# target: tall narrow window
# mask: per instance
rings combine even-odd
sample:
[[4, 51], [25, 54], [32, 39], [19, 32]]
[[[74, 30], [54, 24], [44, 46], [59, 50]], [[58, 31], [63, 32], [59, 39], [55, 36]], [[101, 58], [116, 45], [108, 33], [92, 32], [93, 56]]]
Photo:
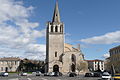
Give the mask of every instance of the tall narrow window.
[[17, 64], [16, 60], [15, 62], [15, 66]]
[[53, 32], [53, 26], [51, 26], [51, 32]]
[[55, 28], [55, 32], [58, 32], [57, 25]]
[[62, 26], [60, 26], [60, 32], [62, 32]]
[[73, 53], [71, 57], [72, 62], [76, 62], [76, 57]]
[[3, 67], [1, 67], [1, 71], [3, 71]]
[[57, 52], [55, 52], [55, 57], [57, 57]]

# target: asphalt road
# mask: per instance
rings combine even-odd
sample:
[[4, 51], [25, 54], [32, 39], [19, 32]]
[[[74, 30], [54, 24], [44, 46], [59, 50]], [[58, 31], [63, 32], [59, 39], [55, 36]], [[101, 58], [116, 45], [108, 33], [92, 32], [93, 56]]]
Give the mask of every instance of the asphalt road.
[[80, 75], [76, 77], [72, 77], [64, 76], [56, 77], [42, 76], [35, 76], [31, 75], [25, 76], [19, 76], [16, 74], [11, 74], [7, 77], [0, 77], [0, 80], [100, 80], [100, 78], [96, 77], [85, 77], [82, 75]]

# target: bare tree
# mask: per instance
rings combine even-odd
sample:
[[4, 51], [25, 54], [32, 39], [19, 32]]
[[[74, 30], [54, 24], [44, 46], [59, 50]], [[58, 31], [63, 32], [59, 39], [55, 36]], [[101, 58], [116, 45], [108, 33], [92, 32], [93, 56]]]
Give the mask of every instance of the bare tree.
[[88, 69], [88, 65], [86, 61], [79, 61], [79, 63], [77, 63], [77, 69], [80, 74], [80, 71], [86, 72]]
[[12, 61], [7, 61], [8, 68], [9, 68], [11, 72], [12, 70], [12, 66], [13, 68], [14, 62]]

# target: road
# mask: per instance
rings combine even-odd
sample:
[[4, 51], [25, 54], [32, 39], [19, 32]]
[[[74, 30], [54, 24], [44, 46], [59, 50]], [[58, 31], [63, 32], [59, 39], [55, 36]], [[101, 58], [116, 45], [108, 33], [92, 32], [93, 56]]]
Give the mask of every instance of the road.
[[7, 77], [0, 77], [0, 80], [100, 80], [100, 78], [96, 77], [85, 77], [82, 75], [75, 77], [70, 77], [66, 76], [56, 77], [42, 76], [35, 76], [31, 75], [27, 76], [19, 76], [16, 74], [11, 74]]

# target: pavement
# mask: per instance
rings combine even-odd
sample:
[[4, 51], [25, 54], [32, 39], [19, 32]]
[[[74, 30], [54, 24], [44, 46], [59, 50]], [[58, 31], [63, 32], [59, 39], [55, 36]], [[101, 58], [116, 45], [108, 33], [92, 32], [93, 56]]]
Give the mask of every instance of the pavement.
[[84, 75], [80, 75], [75, 77], [70, 77], [66, 75], [66, 76], [55, 77], [45, 76], [36, 76], [32, 75], [24, 76], [19, 76], [16, 74], [11, 74], [7, 77], [0, 77], [0, 80], [99, 80], [102, 78], [98, 77], [84, 77]]

